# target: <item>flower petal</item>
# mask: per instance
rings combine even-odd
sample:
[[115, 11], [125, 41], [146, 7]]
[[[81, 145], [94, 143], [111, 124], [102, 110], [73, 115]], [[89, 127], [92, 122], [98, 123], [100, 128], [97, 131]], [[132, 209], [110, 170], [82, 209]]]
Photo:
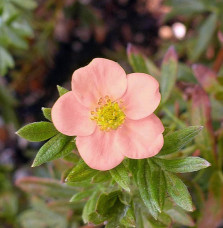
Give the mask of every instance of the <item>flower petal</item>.
[[79, 102], [87, 107], [94, 107], [97, 103], [100, 97], [109, 96], [114, 100], [118, 99], [125, 93], [127, 86], [126, 74], [122, 67], [117, 63], [113, 61], [106, 59], [100, 58], [96, 58], [88, 65], [77, 70], [73, 73], [72, 80], [72, 89], [76, 95]]
[[116, 143], [116, 131], [112, 131], [108, 132], [102, 131], [98, 128], [97, 127], [95, 131], [92, 135], [84, 137], [79, 137], [79, 135], [76, 139], [76, 144], [80, 155], [89, 167], [90, 167], [94, 169], [105, 171], [103, 170], [109, 170], [115, 167], [121, 163], [124, 158], [124, 156], [121, 151], [121, 149]]
[[58, 131], [66, 135], [73, 136], [75, 135], [80, 136], [86, 136], [92, 134], [94, 131], [96, 126], [95, 122], [90, 119], [90, 114], [89, 110], [78, 102], [73, 92], [72, 91], [65, 94], [58, 99], [52, 108], [52, 119], [53, 123]]
[[122, 127], [118, 130], [117, 143], [124, 156], [131, 158], [136, 159], [141, 159], [151, 157], [155, 155], [160, 151], [162, 147], [164, 142], [162, 134], [164, 130], [162, 123], [156, 115], [153, 114], [148, 117], [138, 120], [133, 120], [127, 119]]
[[122, 100], [125, 107], [125, 113], [128, 118], [135, 120], [141, 119], [146, 117], [153, 113], [160, 103], [161, 97], [159, 90], [159, 84], [156, 79], [155, 79], [151, 76], [147, 74], [139, 73], [128, 74], [127, 77], [128, 85], [126, 93], [124, 95], [121, 99]]

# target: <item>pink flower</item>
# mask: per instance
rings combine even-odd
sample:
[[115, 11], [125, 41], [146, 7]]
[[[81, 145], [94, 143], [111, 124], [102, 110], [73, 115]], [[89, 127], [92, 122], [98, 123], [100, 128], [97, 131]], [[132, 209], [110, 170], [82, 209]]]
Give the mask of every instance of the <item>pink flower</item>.
[[164, 128], [159, 118], [153, 113], [160, 103], [161, 96], [159, 92], [159, 84], [152, 76], [141, 73], [133, 73], [127, 75], [121, 66], [113, 61], [101, 58], [96, 58], [88, 65], [75, 71], [72, 77], [72, 90], [59, 98], [54, 105], [52, 109], [52, 119], [54, 124], [58, 131], [66, 135], [72, 136], [76, 136], [76, 144], [80, 154], [83, 159], [91, 168], [101, 170], [109, 170], [120, 164], [125, 157], [136, 159], [141, 159], [151, 157], [157, 154], [163, 146], [163, 134]]

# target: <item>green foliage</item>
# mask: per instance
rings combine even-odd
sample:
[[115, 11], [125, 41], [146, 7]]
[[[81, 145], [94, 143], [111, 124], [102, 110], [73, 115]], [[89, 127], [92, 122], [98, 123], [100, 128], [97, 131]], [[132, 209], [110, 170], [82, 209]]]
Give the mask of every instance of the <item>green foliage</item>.
[[73, 137], [71, 137], [58, 133], [57, 135], [52, 138], [46, 143], [41, 147], [36, 156], [32, 165], [32, 167], [38, 166], [46, 162], [63, 157], [64, 157], [73, 151], [76, 147]]
[[134, 217], [134, 212], [132, 207], [129, 207], [127, 210], [126, 214], [123, 217], [120, 221], [120, 223], [126, 227], [136, 227], [135, 216]]
[[[16, 132], [19, 136], [24, 138], [30, 141], [36, 142], [43, 141], [49, 139], [40, 149], [37, 154], [31, 167], [35, 167], [47, 162], [60, 158], [63, 158], [70, 154], [76, 147], [75, 140], [74, 142], [74, 137], [67, 136], [62, 134], [57, 131], [53, 124], [54, 123], [47, 122], [41, 121], [43, 122], [38, 122], [29, 124], [23, 127]], [[42, 108], [42, 111], [45, 118], [51, 121], [51, 109], [49, 108]], [[58, 90], [60, 95], [62, 95], [69, 91], [62, 87], [58, 86]]]
[[14, 61], [12, 57], [8, 51], [4, 48], [0, 46], [0, 61], [1, 59], [0, 64], [0, 75], [5, 75], [7, 71], [7, 68], [11, 68], [14, 67]]
[[131, 44], [129, 44], [127, 50], [128, 59], [131, 66], [134, 72], [146, 73], [154, 76], [158, 78], [160, 74], [160, 72], [159, 70], [152, 61], [143, 55], [138, 51], [136, 47]]
[[82, 160], [81, 158], [76, 166], [74, 166], [74, 167], [69, 174], [66, 179], [67, 182], [78, 182], [85, 181], [90, 179], [94, 176], [100, 171], [92, 169]]
[[89, 221], [95, 224], [100, 224], [106, 221], [108, 222], [106, 226], [107, 227], [116, 227], [120, 225], [120, 222], [125, 215], [126, 213], [127, 206], [121, 203], [118, 196], [121, 194], [121, 191], [111, 191], [113, 192], [101, 194], [97, 202], [96, 206], [95, 211], [91, 213], [88, 217]]
[[31, 0], [27, 0], [24, 2], [19, 1], [21, 0], [11, 0], [11, 2], [12, 2], [19, 6], [19, 7], [24, 8], [28, 10], [32, 10], [36, 8], [37, 7], [37, 3], [35, 1]]
[[[164, 135], [164, 146], [156, 156], [146, 159], [125, 159], [119, 166], [107, 171], [101, 171], [90, 168], [80, 157], [77, 153], [72, 153], [76, 148], [74, 137], [69, 137], [57, 132], [50, 122], [43, 122], [55, 130], [54, 135], [49, 127], [45, 127], [40, 124], [36, 126], [27, 126], [19, 130], [20, 135], [30, 140], [39, 141], [52, 138], [43, 145], [37, 154], [33, 164], [35, 166], [63, 157], [66, 162], [66, 168], [61, 179], [67, 181], [66, 185], [59, 182], [39, 179], [35, 180], [25, 179], [16, 185], [28, 192], [32, 192], [44, 198], [66, 198], [75, 209], [81, 213], [84, 223], [91, 223], [95, 225], [104, 225], [108, 228], [119, 227], [169, 227], [174, 223], [186, 226], [195, 226], [194, 221], [188, 213], [194, 210], [198, 205], [193, 206], [191, 196], [179, 173], [186, 173], [187, 183], [193, 195], [195, 191], [193, 185], [199, 185], [200, 172], [197, 177], [193, 172], [209, 167], [210, 163], [198, 156], [200, 151], [205, 159], [207, 153], [215, 141], [214, 135], [210, 127], [211, 119], [207, 114], [209, 110], [207, 94], [193, 92], [198, 86], [191, 70], [186, 64], [178, 63], [176, 51], [172, 47], [168, 50], [162, 62], [160, 70], [133, 46], [128, 48], [129, 63], [134, 71], [154, 74], [160, 82], [160, 87], [162, 95], [162, 101], [161, 106], [156, 113], [167, 127]], [[217, 166], [213, 165], [205, 174], [210, 173], [211, 181], [211, 191], [221, 200], [221, 187], [215, 188], [215, 184], [222, 181], [221, 168], [221, 161]], [[186, 98], [181, 95], [181, 85], [176, 89], [177, 81], [189, 82], [189, 94]], [[42, 108], [45, 119], [51, 121], [51, 108]], [[58, 90], [60, 97], [69, 91], [58, 85]], [[192, 121], [188, 116], [186, 99], [193, 99], [189, 104]], [[213, 138], [208, 148], [204, 149], [205, 140], [209, 140]], [[43, 224], [50, 227], [55, 223], [48, 222]], [[197, 125], [186, 127], [189, 121]], [[207, 183], [201, 183], [207, 192]], [[189, 142], [191, 147], [184, 148]], [[218, 167], [218, 171], [212, 171]], [[180, 65], [180, 72], [177, 70]], [[204, 125], [204, 129], [199, 125]], [[219, 152], [222, 147], [218, 147]], [[56, 161], [52, 164], [57, 165]]]
[[79, 192], [72, 196], [72, 199], [71, 197], [70, 202], [77, 202], [86, 198], [92, 195], [93, 191], [94, 190], [87, 190], [89, 191], [85, 190], [84, 192]]
[[167, 188], [167, 191], [168, 193], [177, 205], [178, 205], [182, 208], [187, 211], [193, 211], [192, 200], [190, 194], [187, 189], [186, 185], [182, 182], [180, 178], [179, 178], [175, 175], [169, 172], [164, 172], [165, 176]]
[[57, 86], [57, 87], [59, 95], [60, 96], [64, 95], [65, 93], [70, 92], [68, 90], [58, 85]]
[[[155, 220], [151, 219], [149, 224], [170, 224], [173, 213], [177, 213], [178, 217], [185, 215], [182, 224], [191, 224], [190, 218], [186, 214], [174, 212], [173, 206], [170, 210], [166, 210], [166, 198], [168, 194], [175, 203], [185, 210], [189, 211], [193, 211], [191, 197], [183, 181], [171, 172], [193, 172], [208, 167], [210, 164], [202, 158], [194, 157], [190, 157], [174, 159], [165, 159], [166, 155], [171, 154], [180, 150], [198, 134], [202, 128], [196, 126], [192, 126], [173, 132], [168, 132], [165, 136], [165, 142], [160, 154], [153, 158], [141, 160], [126, 160], [118, 166], [111, 170], [102, 172], [97, 170], [91, 169], [81, 158], [66, 175], [66, 183], [71, 184], [85, 186], [89, 186], [89, 182], [105, 187], [108, 184], [112, 184], [109, 180], [113, 179], [113, 189], [108, 193], [103, 193], [96, 186], [88, 190], [78, 191], [70, 198], [70, 203], [77, 203], [87, 201], [83, 209], [82, 219], [86, 222], [91, 222], [97, 225], [107, 221], [106, 227], [126, 226], [135, 228], [141, 219], [132, 207], [134, 199], [128, 193], [135, 194], [138, 192], [141, 199], [140, 204], [143, 202], [149, 212]], [[57, 158], [64, 157], [72, 152], [75, 148], [75, 143], [73, 138], [57, 133], [58, 134], [44, 144], [36, 156], [33, 166], [39, 165]], [[23, 188], [28, 181], [25, 180], [17, 185], [21, 188], [29, 191], [38, 185], [39, 179], [30, 185], [30, 179], [28, 182], [28, 187]], [[20, 129], [20, 135], [34, 137], [29, 131], [33, 132], [33, 126]], [[40, 181], [41, 187], [36, 189], [40, 192], [45, 191], [46, 186], [51, 187], [51, 184]], [[43, 109], [44, 114], [48, 119], [50, 116], [50, 109]], [[43, 123], [52, 124], [49, 122], [40, 122], [39, 129], [50, 129], [41, 125]], [[42, 138], [50, 133], [46, 132], [41, 134]], [[133, 180], [137, 187], [137, 192], [133, 186]], [[133, 179], [129, 173], [129, 170], [132, 172]], [[120, 188], [126, 191], [121, 193]], [[142, 224], [146, 223], [143, 218]], [[114, 186], [114, 181], [118, 184]], [[36, 131], [41, 133], [41, 130]]]
[[52, 121], [51, 114], [51, 108], [47, 108], [43, 107], [42, 110], [44, 116], [47, 120]]
[[[215, 48], [218, 48], [218, 42], [216, 42], [216, 29], [222, 28], [221, 18], [223, 7], [222, 2], [217, 0], [210, 1], [208, 0], [195, 0], [197, 1], [189, 0], [167, 0], [165, 3], [173, 9], [166, 15], [166, 20], [170, 20], [174, 17], [184, 17], [183, 23], [187, 26], [188, 29], [194, 26], [192, 33], [186, 37], [185, 41], [180, 42], [179, 48], [183, 50], [183, 52], [187, 52], [187, 56], [190, 61], [197, 61], [200, 59], [204, 59], [208, 57], [205, 54], [209, 46], [215, 46]], [[196, 21], [195, 18], [199, 14], [201, 20]]]
[[109, 171], [105, 171], [103, 172], [99, 172], [93, 177], [92, 182], [95, 183], [100, 183], [108, 181], [111, 179], [111, 176]]
[[1, 33], [0, 40], [0, 75], [4, 75], [7, 73], [8, 69], [14, 67], [14, 62], [11, 51], [13, 49], [18, 49], [26, 50], [28, 47], [28, 38], [33, 37], [33, 31], [29, 24], [27, 17], [27, 12], [29, 15], [29, 11], [34, 9], [37, 5], [34, 0], [28, 0], [24, 2], [17, 0], [10, 0], [6, 1], [0, 0], [0, 35]]
[[167, 1], [170, 5], [174, 5], [174, 8], [172, 12], [171, 11], [172, 16], [177, 14], [181, 14], [190, 15], [194, 13], [199, 13], [205, 11], [205, 6], [204, 1], [200, 0], [195, 0], [197, 1], [191, 0], [169, 0]]
[[195, 136], [201, 131], [203, 127], [199, 126], [192, 126], [185, 128], [165, 135], [164, 140], [165, 142], [163, 147], [158, 155], [159, 156], [163, 155], [167, 155], [171, 153], [174, 153], [178, 151], [184, 147], [187, 144], [192, 141]]
[[185, 64], [183, 63], [179, 63], [178, 66], [178, 78], [176, 78], [180, 81], [194, 83], [198, 82], [197, 81], [193, 73], [191, 68]]
[[[184, 209], [184, 210], [191, 211], [193, 210], [191, 197], [184, 183], [178, 177], [170, 173], [177, 171], [176, 166], [176, 160], [167, 160], [163, 163], [156, 162], [162, 159], [152, 158], [154, 159], [148, 159], [148, 163], [145, 161], [139, 161], [139, 169], [137, 178], [138, 182], [139, 191], [142, 199], [145, 204], [153, 217], [157, 219], [161, 216], [166, 196], [166, 193], [168, 193], [175, 203]], [[194, 170], [193, 164], [186, 170], [182, 168], [178, 171], [190, 172]], [[164, 163], [168, 164], [168, 168], [165, 167]], [[195, 164], [199, 166], [200, 160]], [[194, 163], [198, 159], [194, 158]], [[203, 158], [201, 162], [204, 162]]]
[[175, 85], [177, 77], [177, 73], [178, 65], [177, 55], [175, 51], [174, 47], [170, 47], [164, 57], [161, 68], [161, 76], [160, 87], [162, 99], [161, 100], [161, 104], [165, 103], [168, 99]]
[[148, 178], [149, 188], [150, 188], [151, 196], [156, 201], [158, 206], [160, 209], [160, 211], [162, 211], [165, 199], [166, 189], [166, 183], [163, 171], [162, 171], [161, 167], [157, 166], [151, 159], [147, 159], [149, 166], [148, 168], [150, 171]]
[[130, 181], [128, 173], [128, 171], [123, 164], [122, 162], [120, 165], [111, 170], [110, 171], [112, 177], [120, 186], [121, 187], [127, 191], [129, 192], [130, 191], [129, 184], [130, 186]]
[[139, 169], [137, 179], [137, 183], [139, 187], [139, 191], [142, 199], [152, 216], [157, 220], [158, 214], [161, 210], [159, 204], [160, 200], [157, 199], [159, 198], [152, 198], [151, 190], [152, 190], [153, 186], [149, 185], [152, 183], [149, 183], [149, 168], [147, 163], [143, 160], [139, 161]]
[[121, 191], [115, 191], [113, 192], [108, 193], [110, 194], [103, 193], [105, 194], [101, 194], [97, 202], [97, 205], [96, 210], [100, 215], [104, 216], [108, 215], [109, 217], [109, 210], [111, 210], [111, 209], [115, 204], [118, 199], [118, 195], [121, 194]]
[[18, 130], [17, 133], [19, 136], [25, 138], [25, 139], [33, 142], [37, 142], [46, 140], [56, 135], [58, 132], [55, 128], [53, 124], [49, 122], [36, 122], [27, 125]]
[[83, 209], [82, 217], [84, 222], [85, 223], [89, 222], [89, 218], [88, 220], [89, 215], [93, 213], [95, 211], [96, 205], [98, 198], [98, 193], [95, 191], [90, 197], [86, 203]]
[[168, 160], [156, 158], [152, 159], [163, 169], [167, 171], [178, 173], [182, 173], [198, 171], [198, 170], [206, 168], [211, 165], [210, 164], [210, 163], [203, 159], [198, 157], [186, 157], [188, 158], [176, 159]]
[[214, 13], [213, 13], [204, 21], [200, 28], [198, 32], [198, 37], [194, 45], [194, 48], [191, 55], [191, 59], [194, 61], [198, 60], [201, 55], [205, 50], [210, 41], [213, 36], [214, 31], [215, 32], [217, 20], [217, 15]]

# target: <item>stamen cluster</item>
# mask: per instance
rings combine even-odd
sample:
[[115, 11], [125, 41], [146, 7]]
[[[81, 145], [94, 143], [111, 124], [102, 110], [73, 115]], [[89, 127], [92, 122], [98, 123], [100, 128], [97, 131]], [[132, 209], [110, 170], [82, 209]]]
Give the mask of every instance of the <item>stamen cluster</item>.
[[122, 102], [113, 101], [108, 97], [110, 96], [106, 96], [103, 98], [101, 97], [98, 102], [98, 104], [97, 108], [93, 111], [91, 111], [91, 119], [97, 122], [97, 123], [101, 130], [106, 131], [115, 130], [124, 123], [126, 117], [123, 111]]

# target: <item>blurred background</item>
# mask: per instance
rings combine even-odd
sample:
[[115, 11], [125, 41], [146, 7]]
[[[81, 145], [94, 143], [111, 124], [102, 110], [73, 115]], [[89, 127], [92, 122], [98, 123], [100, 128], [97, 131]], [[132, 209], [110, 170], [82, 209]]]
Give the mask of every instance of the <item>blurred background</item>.
[[[42, 143], [30, 143], [15, 135], [16, 130], [28, 123], [44, 120], [41, 107], [51, 107], [58, 97], [57, 84], [70, 90], [70, 79], [74, 70], [89, 63], [94, 57], [105, 57], [119, 62], [128, 73], [137, 70], [130, 60], [131, 54], [138, 54], [145, 59], [150, 73], [155, 76], [160, 75], [160, 67], [165, 53], [170, 46], [174, 45], [179, 60], [176, 86], [177, 92], [172, 103], [162, 116], [164, 124], [174, 128], [181, 124], [191, 124], [188, 119], [191, 114], [188, 107], [193, 96], [195, 85], [200, 84], [205, 95], [194, 98], [203, 104], [209, 123], [211, 135], [216, 130], [222, 138], [223, 96], [222, 84], [223, 70], [223, 0], [218, 0], [83, 0], [0, 0], [0, 227], [5, 228], [23, 227], [28, 228], [56, 227], [61, 228], [83, 226], [81, 219], [81, 204], [69, 205], [68, 201], [72, 194], [70, 189], [63, 190], [60, 184], [61, 175], [69, 165], [67, 161], [60, 160], [35, 168], [31, 168], [32, 161]], [[221, 206], [213, 220], [219, 224], [223, 215]], [[212, 99], [208, 108], [203, 100], [207, 93]], [[28, 176], [33, 176], [31, 182], [17, 182]], [[195, 63], [200, 63], [200, 71], [190, 67]], [[52, 182], [44, 182], [42, 178], [52, 178]], [[208, 77], [202, 78], [198, 76], [203, 75], [210, 70]], [[61, 189], [52, 195], [55, 186]], [[192, 216], [196, 220], [197, 213]], [[208, 227], [216, 227], [213, 223]], [[213, 82], [217, 77], [219, 82]], [[177, 117], [182, 122], [176, 121]], [[199, 154], [199, 150], [194, 150]]]

